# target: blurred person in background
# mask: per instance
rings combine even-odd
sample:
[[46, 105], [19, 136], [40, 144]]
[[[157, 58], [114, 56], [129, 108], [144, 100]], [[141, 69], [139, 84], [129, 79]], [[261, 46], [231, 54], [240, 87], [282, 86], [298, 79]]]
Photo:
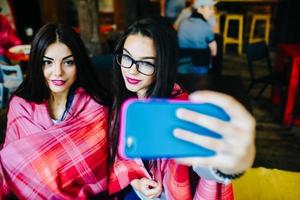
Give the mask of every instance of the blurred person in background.
[[1, 14], [1, 6], [0, 9], [0, 62], [8, 64], [9, 62], [5, 56], [5, 51], [7, 51], [10, 47], [21, 44], [22, 43], [20, 39], [16, 34], [16, 32], [14, 28], [13, 28], [11, 24], [5, 16]]
[[186, 0], [160, 0], [161, 16], [162, 16], [166, 17], [169, 21], [169, 22], [173, 24], [177, 17], [185, 7], [186, 5]]
[[[208, 49], [210, 53], [206, 55], [212, 57], [217, 55], [217, 44], [215, 39], [215, 35], [213, 31], [212, 26], [209, 20], [213, 19], [214, 15], [214, 6], [217, 2], [213, 0], [196, 0], [193, 4], [192, 14], [190, 16], [183, 19], [181, 21], [178, 25], [178, 33], [179, 47], [182, 49], [200, 49], [204, 50]], [[179, 67], [179, 72], [188, 73], [193, 73], [200, 74], [207, 73], [211, 66], [209, 63], [208, 66], [198, 66], [188, 65]]]

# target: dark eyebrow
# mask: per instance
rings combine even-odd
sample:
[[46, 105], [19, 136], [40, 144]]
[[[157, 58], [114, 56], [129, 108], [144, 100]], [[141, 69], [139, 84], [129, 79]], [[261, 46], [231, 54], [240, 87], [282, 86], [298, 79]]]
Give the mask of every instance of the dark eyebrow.
[[55, 59], [45, 56], [42, 57], [53, 61]]
[[63, 60], [67, 59], [68, 58], [73, 57], [72, 53], [71, 55], [64, 57]]
[[[147, 59], [151, 59], [155, 60], [155, 57], [141, 57], [142, 60]], [[131, 56], [132, 56], [128, 50], [124, 48], [122, 49], [129, 54]]]
[[[45, 56], [42, 57], [53, 61], [55, 59]], [[65, 57], [61, 60], [64, 60], [70, 57], [73, 57], [73, 55], [70, 55]]]

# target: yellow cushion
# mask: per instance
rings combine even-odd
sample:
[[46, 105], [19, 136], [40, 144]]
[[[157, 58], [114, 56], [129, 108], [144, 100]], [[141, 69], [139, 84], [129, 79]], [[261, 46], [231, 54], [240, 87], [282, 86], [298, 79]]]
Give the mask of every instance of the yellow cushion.
[[285, 171], [276, 169], [268, 169], [260, 167], [258, 168], [254, 168], [250, 169], [246, 172], [244, 176], [239, 179], [233, 181], [234, 195], [236, 200], [261, 200], [259, 199], [266, 200], [274, 200], [278, 199], [283, 200], [289, 200], [300, 199], [300, 173], [294, 172]]

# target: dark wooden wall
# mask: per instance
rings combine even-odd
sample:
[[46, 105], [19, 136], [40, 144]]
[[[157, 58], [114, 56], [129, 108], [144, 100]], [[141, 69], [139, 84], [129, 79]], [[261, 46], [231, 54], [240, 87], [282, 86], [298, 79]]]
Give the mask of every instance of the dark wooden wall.
[[277, 17], [275, 23], [274, 37], [275, 41], [277, 44], [282, 43], [300, 43], [300, 1], [298, 0], [287, 0], [283, 2], [279, 5]]

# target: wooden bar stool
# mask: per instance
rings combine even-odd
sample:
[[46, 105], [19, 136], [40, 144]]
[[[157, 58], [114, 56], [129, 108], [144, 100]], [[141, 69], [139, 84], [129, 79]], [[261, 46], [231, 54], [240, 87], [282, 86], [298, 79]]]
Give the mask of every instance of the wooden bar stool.
[[[256, 43], [256, 42], [265, 41], [268, 45], [269, 41], [270, 27], [271, 15], [269, 14], [254, 14], [252, 18], [250, 29], [249, 40], [249, 44]], [[257, 27], [257, 22], [259, 21], [263, 21], [265, 23], [264, 36], [265, 37], [255, 37], [255, 30]]]
[[[243, 40], [243, 32], [244, 18], [242, 14], [226, 14], [225, 17], [225, 23], [223, 37], [223, 52], [226, 53], [226, 45], [229, 44], [237, 44], [238, 46], [238, 52], [240, 56], [242, 54]], [[228, 36], [229, 30], [229, 26], [231, 21], [238, 21], [238, 37], [236, 38], [230, 37]]]
[[215, 14], [216, 22], [216, 26], [214, 30], [214, 31], [216, 34], [220, 34], [221, 30], [220, 32], [220, 24], [221, 20], [220, 19], [222, 14], [218, 13], [219, 14]]

